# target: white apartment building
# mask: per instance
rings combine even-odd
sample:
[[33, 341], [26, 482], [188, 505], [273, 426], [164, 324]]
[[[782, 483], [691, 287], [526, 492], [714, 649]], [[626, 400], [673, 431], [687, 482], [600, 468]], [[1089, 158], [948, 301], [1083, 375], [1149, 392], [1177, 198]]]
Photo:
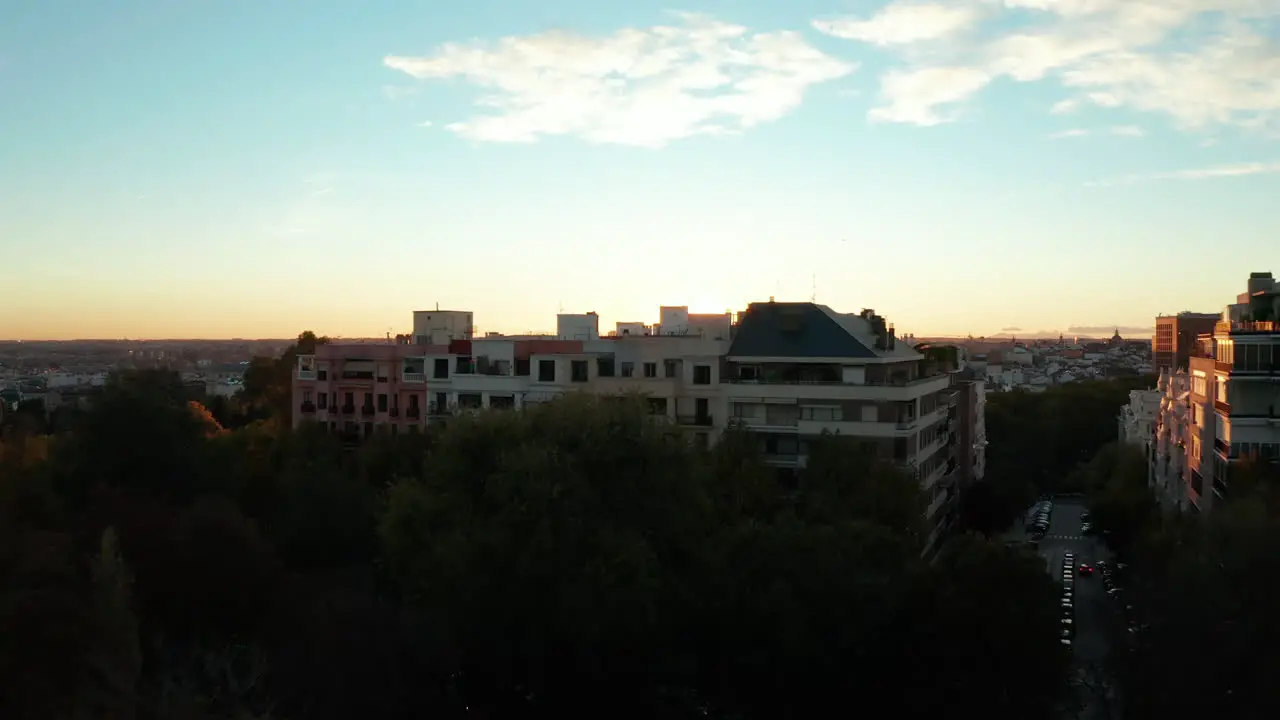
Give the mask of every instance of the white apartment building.
[[[737, 316], [690, 315], [684, 307], [663, 307], [657, 324], [619, 323], [627, 331], [601, 337], [596, 313], [558, 315], [556, 337], [469, 336], [474, 323], [470, 313], [434, 310], [414, 313], [413, 344], [319, 346], [315, 355], [301, 356], [294, 384], [295, 422], [317, 420], [352, 438], [379, 432], [419, 432], [424, 424], [446, 421], [457, 412], [487, 408], [516, 409], [574, 391], [610, 394], [634, 392], [645, 394], [652, 412], [666, 416], [701, 446], [714, 442], [727, 427], [739, 426], [757, 435], [765, 461], [782, 470], [805, 467], [810, 442], [825, 432], [854, 436], [871, 444], [881, 455], [910, 469], [929, 497], [928, 515], [935, 526], [934, 539], [955, 516], [959, 480], [981, 479], [985, 462], [985, 389], [981, 380], [963, 380], [896, 338], [893, 328], [871, 310], [846, 315], [813, 303], [770, 302], [753, 304]], [[643, 327], [649, 334], [628, 332]]]

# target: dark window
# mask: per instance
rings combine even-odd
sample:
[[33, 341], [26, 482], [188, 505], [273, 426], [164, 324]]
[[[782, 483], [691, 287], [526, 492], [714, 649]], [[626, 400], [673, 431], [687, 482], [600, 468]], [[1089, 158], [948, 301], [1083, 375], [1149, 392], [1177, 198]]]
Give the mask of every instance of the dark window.
[[444, 413], [448, 411], [448, 397], [446, 393], [436, 393], [435, 397], [436, 413]]
[[384, 393], [377, 395], [377, 408], [379, 412], [383, 412], [387, 411], [388, 407], [388, 395]]
[[711, 384], [711, 369], [710, 365], [695, 365], [693, 373], [693, 384], [700, 385], [707, 385]]
[[317, 374], [317, 378], [319, 381], [323, 381], [327, 380], [327, 371], [322, 369], [323, 370], [318, 370]]
[[539, 382], [555, 382], [556, 378], [556, 364], [554, 360], [540, 360], [538, 378]]
[[571, 382], [587, 382], [589, 377], [588, 364], [586, 360], [573, 360], [571, 363]]
[[409, 396], [409, 407], [415, 409], [419, 408], [419, 397], [416, 393]]
[[647, 362], [643, 364], [643, 373], [645, 378], [657, 378], [657, 364], [652, 362]]
[[670, 359], [663, 360], [664, 366], [664, 376], [667, 378], [676, 378], [679, 374], [680, 364], [678, 360]]
[[324, 393], [320, 393], [317, 398], [318, 402], [318, 408], [324, 410], [322, 409], [327, 409], [328, 403], [328, 394]]
[[597, 375], [600, 377], [614, 377], [615, 369], [614, 359], [611, 355], [597, 358]]
[[449, 375], [449, 363], [448, 358], [436, 358], [434, 361], [434, 370], [433, 377], [439, 379], [447, 378]]
[[353, 392], [344, 392], [344, 406], [350, 406], [354, 405], [354, 397]]
[[621, 377], [632, 377], [634, 374], [634, 363], [630, 362], [622, 362], [621, 365]]
[[515, 364], [515, 376], [529, 376], [531, 373], [531, 364], [530, 359], [526, 357], [527, 358], [517, 358]]

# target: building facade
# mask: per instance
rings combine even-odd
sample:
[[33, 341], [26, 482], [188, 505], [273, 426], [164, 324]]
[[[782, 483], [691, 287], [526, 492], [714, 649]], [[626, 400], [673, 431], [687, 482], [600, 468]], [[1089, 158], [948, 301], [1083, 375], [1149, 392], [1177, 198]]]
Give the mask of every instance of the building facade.
[[[1243, 461], [1279, 462], [1280, 456], [1280, 297], [1270, 273], [1252, 273], [1247, 290], [1226, 308], [1210, 332], [1201, 336], [1197, 348], [1189, 351], [1187, 371], [1162, 372], [1158, 392], [1160, 401], [1151, 452], [1151, 484], [1164, 505], [1200, 513], [1212, 511], [1214, 503], [1230, 495], [1231, 466]], [[1140, 416], [1143, 402], [1133, 399], [1120, 418], [1128, 437], [1127, 415]], [[1141, 434], [1136, 419], [1133, 424], [1135, 437]]]
[[782, 471], [805, 467], [810, 443], [824, 432], [856, 437], [911, 472], [929, 497], [928, 512], [936, 537], [956, 518], [959, 490], [985, 474], [985, 384], [957, 373], [956, 354], [921, 353], [899, 340], [884, 319], [870, 310], [848, 315], [814, 303], [771, 303], [753, 303], [737, 316], [689, 315], [686, 308], [662, 308], [662, 321], [651, 326], [626, 322], [626, 331], [600, 337], [596, 314], [558, 315], [556, 337], [457, 337], [473, 333], [471, 314], [438, 310], [415, 313], [411, 343], [320, 345], [313, 355], [299, 356], [294, 382], [295, 424], [316, 421], [352, 440], [380, 432], [411, 433], [469, 410], [518, 409], [569, 392], [644, 393], [653, 413], [666, 416], [698, 445], [712, 444], [728, 427], [739, 427], [755, 435], [765, 461]]
[[1217, 313], [1205, 313], [1181, 312], [1175, 315], [1157, 316], [1152, 344], [1152, 355], [1153, 363], [1157, 370], [1185, 370], [1196, 346], [1197, 340], [1201, 335], [1212, 333], [1215, 325], [1222, 317]]

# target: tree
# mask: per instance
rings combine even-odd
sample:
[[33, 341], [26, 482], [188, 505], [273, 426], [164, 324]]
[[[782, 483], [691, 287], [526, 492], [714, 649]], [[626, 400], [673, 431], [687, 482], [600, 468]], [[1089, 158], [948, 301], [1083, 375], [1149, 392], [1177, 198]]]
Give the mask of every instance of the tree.
[[[1045, 571], [1044, 560], [1037, 555], [971, 534], [954, 539], [942, 552], [935, 566], [924, 576], [913, 615], [924, 620], [913, 628], [914, 651], [919, 659], [920, 686], [931, 690], [910, 697], [913, 712], [929, 716], [965, 709], [991, 717], [1019, 718], [1051, 715], [1063, 698], [1070, 667], [1070, 653], [1059, 643], [1058, 586]], [[935, 679], [931, 688], [927, 679]]]
[[924, 536], [924, 517], [927, 501], [916, 480], [893, 465], [879, 458], [868, 448], [853, 438], [837, 435], [825, 434], [811, 443], [806, 468], [802, 471], [799, 508], [804, 517], [816, 522], [849, 521], [860, 520], [883, 525], [902, 537], [920, 542]]

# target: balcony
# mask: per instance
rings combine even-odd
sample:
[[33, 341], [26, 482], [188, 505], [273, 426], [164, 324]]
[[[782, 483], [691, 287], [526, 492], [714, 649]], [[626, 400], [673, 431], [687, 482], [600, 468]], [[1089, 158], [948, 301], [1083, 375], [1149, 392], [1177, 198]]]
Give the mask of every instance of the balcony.
[[341, 379], [346, 380], [374, 380], [374, 371], [344, 371], [341, 374]]
[[426, 379], [426, 376], [424, 372], [411, 372], [405, 371], [402, 376], [404, 383], [424, 383]]
[[405, 414], [407, 418], [412, 419], [419, 419], [421, 416], [421, 411], [420, 407], [416, 406], [411, 406], [406, 409]]
[[1248, 334], [1261, 333], [1265, 334], [1280, 333], [1280, 322], [1272, 321], [1219, 321], [1215, 326], [1215, 334]]
[[344, 404], [341, 408], [341, 413], [344, 415], [353, 415], [355, 411], [355, 408], [353, 404]]
[[301, 412], [305, 414], [312, 414], [316, 412], [316, 405], [312, 402], [302, 402], [300, 408]]
[[389, 411], [389, 416], [393, 418], [399, 417], [400, 411], [398, 407], [391, 407]]
[[711, 415], [702, 415], [692, 414], [690, 415], [681, 415], [677, 416], [678, 423], [682, 425], [702, 427], [709, 427], [713, 425], [713, 419]]
[[842, 400], [911, 401], [930, 393], [945, 389], [950, 384], [950, 376], [944, 374], [909, 380], [893, 379], [860, 383], [848, 383], [833, 379], [789, 378], [771, 378], [755, 379], [727, 378], [723, 380], [732, 400], [758, 398], [765, 400], [780, 399], [793, 399], [799, 396], [817, 399]]
[[375, 413], [375, 406], [371, 405], [363, 405], [361, 408], [361, 415], [365, 417], [372, 417]]

